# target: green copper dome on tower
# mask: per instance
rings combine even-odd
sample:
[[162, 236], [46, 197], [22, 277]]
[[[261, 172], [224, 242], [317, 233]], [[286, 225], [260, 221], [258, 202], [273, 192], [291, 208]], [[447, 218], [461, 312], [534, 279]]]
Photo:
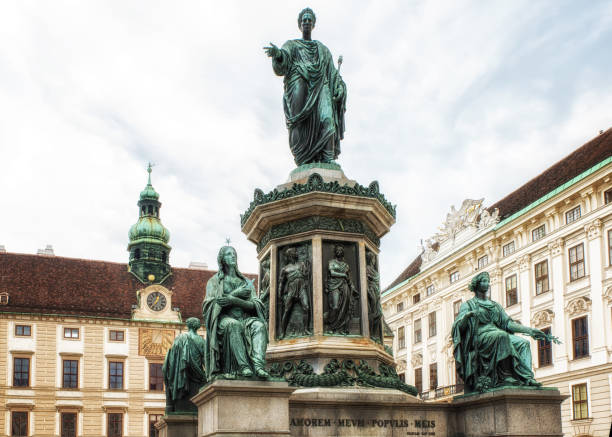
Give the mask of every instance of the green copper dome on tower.
[[162, 283], [171, 273], [171, 268], [169, 264], [169, 255], [171, 248], [168, 244], [170, 236], [169, 232], [160, 221], [159, 212], [161, 205], [159, 201], [159, 195], [152, 186], [151, 179], [152, 165], [148, 164], [148, 182], [145, 188], [140, 194], [140, 198], [138, 202], [139, 210], [139, 219], [130, 229], [128, 234], [129, 238], [128, 250], [130, 254], [129, 263], [129, 271], [133, 274], [142, 282], [147, 284], [154, 283]]

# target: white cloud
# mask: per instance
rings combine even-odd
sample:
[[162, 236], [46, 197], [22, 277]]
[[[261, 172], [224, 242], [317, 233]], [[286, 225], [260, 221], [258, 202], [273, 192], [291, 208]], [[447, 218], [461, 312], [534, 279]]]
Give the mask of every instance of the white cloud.
[[[161, 194], [163, 223], [171, 230], [172, 265], [185, 266], [193, 259], [215, 265], [217, 249], [228, 236], [238, 248], [242, 271], [257, 271], [255, 249], [240, 232], [239, 214], [247, 208], [256, 187], [268, 190], [285, 181], [293, 166], [282, 111], [282, 78], [276, 77], [261, 47], [299, 36], [295, 21], [303, 3], [281, 1], [260, 3], [232, 2], [14, 2], [0, 4], [0, 184], [1, 188], [0, 241], [10, 251], [31, 253], [51, 242], [59, 255], [126, 262], [127, 229], [137, 220], [136, 200], [146, 181], [145, 162], [156, 162], [152, 183]], [[612, 60], [606, 54], [612, 41], [612, 7], [593, 1], [587, 9], [571, 3], [537, 4], [530, 2], [325, 2], [321, 0], [310, 2], [317, 15], [316, 37], [344, 59], [342, 73], [349, 88], [346, 137], [339, 161], [348, 176], [366, 185], [376, 178], [388, 199], [398, 205], [398, 222], [383, 240], [381, 259], [382, 284], [388, 284], [415, 257], [418, 240], [435, 232], [451, 204], [459, 205], [465, 197], [484, 197], [489, 205], [611, 125], [612, 89], [609, 82]]]

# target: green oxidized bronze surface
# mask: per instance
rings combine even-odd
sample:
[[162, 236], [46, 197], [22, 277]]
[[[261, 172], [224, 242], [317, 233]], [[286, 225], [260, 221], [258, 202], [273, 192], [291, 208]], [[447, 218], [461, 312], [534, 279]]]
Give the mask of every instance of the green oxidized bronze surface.
[[513, 334], [521, 333], [538, 340], [559, 342], [557, 338], [533, 328], [524, 326], [512, 320], [498, 303], [488, 299], [487, 294], [489, 287], [489, 273], [483, 272], [473, 278], [468, 288], [476, 294], [473, 298], [462, 304], [452, 327], [455, 360], [457, 372], [464, 382], [466, 392], [482, 392], [501, 387], [538, 387], [542, 385], [534, 379], [529, 341]]
[[336, 181], [328, 182], [324, 182], [322, 177], [317, 173], [312, 173], [305, 184], [294, 184], [291, 188], [281, 191], [275, 189], [265, 195], [261, 189], [256, 189], [254, 193], [254, 199], [245, 213], [241, 215], [241, 226], [243, 226], [257, 206], [313, 192], [321, 192], [371, 198], [377, 199], [394, 219], [396, 216], [396, 207], [386, 200], [385, 196], [380, 192], [378, 182], [374, 180], [367, 188], [357, 183], [355, 186], [341, 185]]
[[315, 230], [320, 230], [342, 232], [353, 234], [364, 235], [373, 243], [378, 247], [380, 244], [380, 240], [369, 226], [358, 220], [354, 219], [344, 219], [321, 216], [310, 216], [272, 226], [262, 237], [257, 247], [259, 253], [271, 239], [281, 238]]
[[268, 342], [268, 331], [264, 303], [256, 296], [254, 284], [238, 270], [236, 250], [232, 247], [224, 245], [220, 250], [217, 258], [219, 270], [206, 284], [206, 296], [202, 306], [204, 323], [207, 332], [206, 365], [208, 380], [220, 378], [231, 379], [239, 377], [248, 378], [255, 376], [264, 380], [269, 376], [265, 370], [265, 355]]
[[276, 75], [284, 76], [284, 95], [283, 100], [286, 123], [289, 133], [289, 144], [297, 166], [313, 162], [329, 163], [336, 159], [340, 152], [340, 142], [344, 134], [344, 114], [346, 107], [346, 86], [339, 73], [341, 58], [337, 70], [334, 65], [331, 53], [327, 47], [320, 42], [311, 40], [311, 33], [316, 21], [315, 14], [309, 7], [299, 13], [298, 26], [302, 32], [302, 38], [288, 41], [280, 48], [271, 43], [269, 47], [264, 48], [267, 54], [272, 60], [273, 69]]
[[312, 264], [312, 256], [310, 242], [283, 248], [279, 253], [279, 268], [277, 310], [278, 317], [277, 338], [282, 339], [307, 336], [312, 334]]
[[359, 386], [389, 388], [400, 390], [411, 395], [418, 395], [415, 387], [406, 384], [401, 380], [392, 366], [380, 364], [378, 373], [364, 360], [353, 360], [349, 359], [341, 361], [333, 358], [324, 368], [323, 373], [317, 375], [310, 364], [303, 360], [298, 363], [290, 361], [282, 363], [273, 363], [268, 372], [274, 377], [284, 377], [292, 386], [311, 387], [340, 387]]
[[189, 332], [180, 334], [175, 340], [165, 359], [162, 369], [166, 394], [166, 414], [197, 414], [197, 408], [190, 400], [206, 382], [206, 376], [204, 368], [205, 342], [197, 333], [201, 325], [197, 318], [189, 318], [186, 322]]
[[[351, 322], [354, 318], [356, 310], [359, 308], [359, 292], [353, 279], [354, 272], [351, 272], [351, 268], [349, 263], [345, 258], [345, 249], [343, 243], [333, 243], [333, 257], [327, 262], [324, 302], [327, 311], [324, 310], [323, 319], [326, 333], [345, 335], [359, 333], [357, 332], [351, 332]], [[356, 314], [358, 319], [360, 314]]]
[[370, 338], [377, 342], [382, 343], [383, 339], [382, 333], [383, 327], [383, 313], [380, 298], [380, 276], [378, 272], [376, 253], [366, 249], [366, 266], [367, 288], [368, 310], [368, 315]]

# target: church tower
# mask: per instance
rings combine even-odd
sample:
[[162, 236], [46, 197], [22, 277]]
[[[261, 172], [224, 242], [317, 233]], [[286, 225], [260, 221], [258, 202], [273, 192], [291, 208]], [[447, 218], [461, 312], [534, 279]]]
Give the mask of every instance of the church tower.
[[148, 182], [145, 188], [140, 194], [140, 198], [138, 202], [139, 212], [139, 220], [130, 228], [128, 250], [130, 254], [129, 261], [129, 271], [145, 284], [161, 284], [171, 273], [171, 268], [169, 262], [169, 255], [171, 248], [168, 244], [170, 233], [161, 223], [159, 213], [161, 206], [159, 195], [152, 186], [151, 181], [152, 167], [150, 163], [148, 167]]

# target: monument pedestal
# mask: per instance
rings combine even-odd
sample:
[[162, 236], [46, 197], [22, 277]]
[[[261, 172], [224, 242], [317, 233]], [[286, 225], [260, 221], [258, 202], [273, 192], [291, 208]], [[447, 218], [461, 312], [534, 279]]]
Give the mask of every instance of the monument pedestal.
[[159, 433], [159, 437], [197, 437], [197, 428], [198, 418], [194, 415], [164, 415], [160, 421], [155, 426]]
[[264, 436], [268, 437], [289, 436], [289, 396], [296, 389], [291, 387], [285, 382], [245, 380], [216, 380], [202, 389], [192, 400], [198, 407], [197, 437], [222, 436]]
[[399, 390], [375, 388], [348, 387], [346, 388], [318, 388], [298, 389], [290, 396], [290, 427], [292, 436], [306, 437], [325, 436], [389, 436], [429, 435], [445, 437], [449, 435], [447, 423], [450, 409], [448, 404], [440, 404], [426, 403]]
[[561, 420], [561, 404], [567, 397], [554, 388], [538, 389], [506, 388], [486, 393], [462, 396], [454, 399], [452, 403], [454, 412], [454, 416], [452, 426], [456, 436], [474, 437], [495, 436], [535, 436], [558, 437], [563, 436]]

